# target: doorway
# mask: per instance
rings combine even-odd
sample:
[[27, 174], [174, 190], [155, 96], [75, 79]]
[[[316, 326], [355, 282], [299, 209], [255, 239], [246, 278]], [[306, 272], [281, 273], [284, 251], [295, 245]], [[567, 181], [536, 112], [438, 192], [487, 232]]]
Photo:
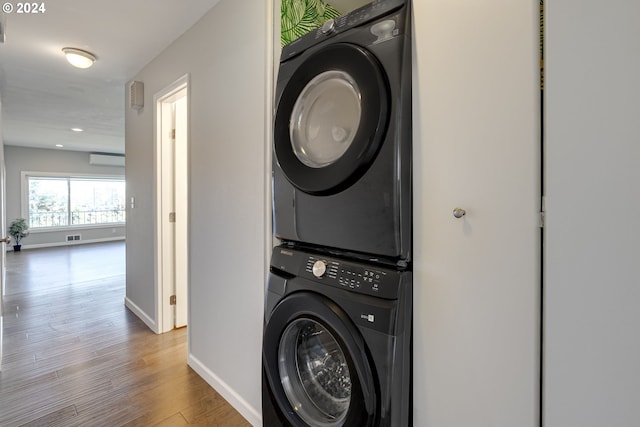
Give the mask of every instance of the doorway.
[[188, 320], [188, 172], [188, 75], [185, 75], [155, 95], [155, 109], [154, 114], [157, 126], [155, 145], [156, 157], [155, 179], [156, 184], [156, 281], [158, 333], [164, 333], [176, 328], [187, 326]]

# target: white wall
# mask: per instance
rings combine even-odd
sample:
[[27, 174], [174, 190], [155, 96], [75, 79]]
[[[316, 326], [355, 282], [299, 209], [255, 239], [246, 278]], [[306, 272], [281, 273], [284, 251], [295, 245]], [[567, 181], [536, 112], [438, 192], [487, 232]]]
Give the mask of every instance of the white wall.
[[[7, 222], [23, 216], [21, 209], [22, 204], [21, 171], [78, 174], [114, 175], [125, 176], [125, 167], [99, 166], [89, 164], [89, 153], [65, 150], [54, 150], [4, 145], [6, 168]], [[82, 234], [82, 242], [101, 241], [125, 238], [125, 227], [121, 225], [100, 228], [92, 227], [74, 227], [73, 231], [33, 232], [22, 241], [23, 248], [60, 245], [67, 245], [65, 236], [69, 234]]]
[[[4, 142], [3, 137], [2, 108], [2, 95], [0, 92], [0, 229], [2, 232], [2, 237], [7, 235], [5, 230], [6, 226], [6, 219], [3, 214], [3, 207], [6, 207], [5, 201], [1, 199], [5, 192], [6, 188], [5, 183], [6, 171], [4, 161]], [[5, 252], [4, 249], [0, 255], [0, 370], [2, 366], [3, 352], [3, 337], [4, 333], [3, 322], [3, 298], [5, 290], [6, 271], [5, 264]]]
[[222, 0], [193, 27], [138, 73], [135, 78], [145, 84], [145, 106], [141, 111], [127, 110], [125, 118], [128, 196], [136, 197], [136, 208], [127, 210], [127, 298], [136, 305], [151, 319], [156, 320], [153, 245], [154, 191], [153, 96], [178, 78], [189, 73], [190, 149], [189, 157], [190, 213], [189, 250], [190, 264], [189, 363], [253, 424], [260, 424], [261, 391], [260, 381], [263, 298], [265, 275], [265, 252], [268, 224], [265, 213], [267, 208], [265, 159], [267, 126], [265, 107], [271, 103], [267, 90], [267, 72], [272, 36], [269, 32], [272, 3], [259, 0]]
[[596, 0], [548, 1], [546, 6], [545, 115], [546, 158], [545, 297], [545, 338], [544, 419], [546, 427], [594, 427], [604, 426], [629, 427], [640, 425], [640, 283], [638, 266], [640, 259], [640, 199], [638, 189], [640, 178], [640, 2], [634, 0], [615, 0], [604, 3]]
[[[414, 78], [414, 154], [414, 425], [421, 427], [531, 427], [539, 425], [540, 301], [541, 280], [539, 211], [540, 201], [540, 105], [538, 44], [538, 1], [488, 0], [430, 0], [413, 2], [415, 39]], [[466, 216], [457, 220], [452, 213], [457, 206], [466, 210]]]

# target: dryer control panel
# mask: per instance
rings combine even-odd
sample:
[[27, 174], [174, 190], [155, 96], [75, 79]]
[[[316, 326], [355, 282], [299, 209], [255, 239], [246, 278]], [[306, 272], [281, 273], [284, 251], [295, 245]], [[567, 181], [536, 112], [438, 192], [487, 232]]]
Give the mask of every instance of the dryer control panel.
[[343, 260], [318, 254], [305, 253], [297, 250], [283, 247], [275, 247], [272, 262], [272, 267], [290, 274], [317, 282], [355, 292], [387, 299], [397, 299], [403, 272], [378, 266]]

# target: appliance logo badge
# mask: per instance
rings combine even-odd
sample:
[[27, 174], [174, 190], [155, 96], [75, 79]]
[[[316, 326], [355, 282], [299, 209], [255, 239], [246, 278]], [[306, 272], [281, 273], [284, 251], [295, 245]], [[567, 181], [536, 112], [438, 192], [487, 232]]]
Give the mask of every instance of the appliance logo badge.
[[293, 252], [281, 249], [280, 252], [283, 255], [292, 256], [294, 255]]
[[365, 320], [371, 323], [374, 323], [375, 321], [375, 316], [372, 314], [362, 314], [361, 317], [361, 319]]

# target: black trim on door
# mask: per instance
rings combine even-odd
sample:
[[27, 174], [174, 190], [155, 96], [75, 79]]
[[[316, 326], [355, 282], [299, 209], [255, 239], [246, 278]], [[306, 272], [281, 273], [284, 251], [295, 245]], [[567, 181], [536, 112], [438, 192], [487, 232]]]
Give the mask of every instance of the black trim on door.
[[265, 327], [263, 342], [263, 371], [268, 380], [269, 386], [281, 413], [293, 427], [307, 427], [306, 423], [295, 413], [286, 395], [280, 378], [278, 354], [281, 336], [289, 324], [299, 319], [311, 319], [326, 328], [336, 340], [345, 356], [351, 377], [351, 402], [345, 419], [341, 426], [373, 426], [379, 416], [379, 394], [377, 384], [364, 341], [354, 324], [334, 302], [324, 296], [310, 292], [299, 292], [290, 295], [281, 301], [275, 308]]
[[[310, 194], [321, 195], [333, 194], [346, 188], [363, 175], [375, 157], [382, 143], [389, 119], [389, 104], [387, 83], [378, 61], [372, 54], [362, 47], [345, 43], [337, 43], [322, 49], [305, 60], [293, 74], [283, 92], [278, 105], [274, 127], [274, 148], [277, 161], [288, 180], [299, 189]], [[333, 70], [344, 71], [356, 81], [361, 93], [361, 120], [353, 142], [344, 154], [332, 164], [319, 168], [313, 168], [305, 165], [296, 156], [292, 147], [289, 129], [292, 111], [300, 93], [313, 78], [324, 72]]]

